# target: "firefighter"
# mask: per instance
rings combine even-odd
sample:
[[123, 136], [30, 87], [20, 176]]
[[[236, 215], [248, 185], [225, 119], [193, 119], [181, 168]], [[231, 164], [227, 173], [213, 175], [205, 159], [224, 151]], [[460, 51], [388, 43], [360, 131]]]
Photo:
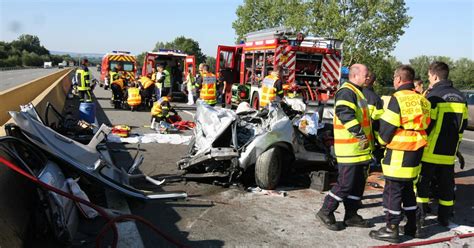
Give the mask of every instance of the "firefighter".
[[157, 68], [160, 74], [158, 74], [156, 79], [158, 84], [161, 84], [161, 95], [167, 96], [170, 92], [171, 94], [171, 77], [170, 73], [167, 69], [166, 70], [164, 65], [160, 64]]
[[197, 79], [196, 84], [199, 85], [200, 91], [199, 98], [204, 101], [208, 104], [212, 106], [215, 106], [217, 99], [216, 90], [217, 92], [216, 85], [216, 76], [212, 73], [208, 71], [210, 67], [206, 64], [202, 64], [202, 67], [201, 76]]
[[138, 107], [141, 103], [141, 98], [140, 91], [136, 84], [135, 83], [131, 83], [127, 90], [127, 102], [131, 109], [131, 111], [133, 111], [138, 108]]
[[171, 93], [167, 95], [169, 96], [165, 96], [161, 98], [156, 102], [155, 102], [151, 112], [152, 119], [151, 120], [152, 123], [158, 123], [162, 121], [169, 122], [170, 112], [174, 113], [175, 115], [177, 114], [176, 110], [175, 110], [171, 107], [170, 102], [172, 99]]
[[138, 81], [142, 90], [142, 94], [145, 102], [146, 107], [152, 108], [153, 102], [155, 102], [156, 101], [155, 96], [155, 85], [154, 81], [149, 78], [150, 77], [142, 76]]
[[272, 101], [276, 99], [280, 99], [279, 100], [283, 99], [284, 94], [283, 85], [281, 78], [282, 78], [280, 66], [276, 65], [271, 73], [263, 79], [262, 84], [262, 95], [260, 101], [260, 108], [264, 108], [266, 106]]
[[373, 86], [375, 82], [376, 78], [375, 74], [371, 71], [369, 71], [368, 77], [366, 81], [366, 84], [362, 91], [368, 103], [369, 115], [372, 121], [372, 127], [374, 138], [374, 142], [375, 148], [373, 152], [374, 158], [379, 162], [383, 156], [383, 149], [376, 143], [379, 133], [379, 120], [384, 111], [383, 108], [383, 101], [380, 96], [375, 93]]
[[125, 89], [124, 80], [120, 74], [122, 68], [121, 64], [117, 64], [111, 72], [110, 70], [109, 77], [109, 82], [111, 82], [110, 86], [112, 91], [112, 99], [111, 99], [115, 109], [120, 108], [121, 108], [122, 102], [124, 98], [124, 87]]
[[[422, 166], [419, 180], [417, 184], [417, 196], [416, 200], [419, 205], [417, 216], [422, 223], [428, 206], [430, 189], [430, 184], [434, 184], [438, 189], [438, 221], [441, 226], [449, 226], [449, 219], [453, 213], [455, 184], [454, 179], [454, 163], [457, 151], [462, 138], [463, 132], [466, 127], [468, 117], [466, 100], [463, 94], [453, 86], [452, 82], [448, 80], [449, 70], [448, 65], [442, 62], [434, 62], [429, 66], [428, 77], [430, 84], [425, 96], [431, 104], [431, 117], [432, 121], [427, 130], [428, 136], [428, 145], [425, 147], [422, 158]], [[434, 176], [438, 180], [433, 180]]]
[[194, 92], [195, 100], [194, 98], [195, 102], [199, 97], [200, 90], [200, 86], [199, 82], [202, 82], [202, 78], [203, 68], [205, 64], [206, 63], [200, 63], [198, 67], [198, 72], [194, 81]]
[[366, 66], [362, 64], [355, 64], [350, 67], [349, 78], [350, 81], [343, 84], [336, 93], [335, 102], [334, 133], [334, 145], [336, 157], [338, 165], [338, 177], [336, 185], [331, 189], [325, 198], [322, 207], [316, 215], [323, 225], [329, 229], [335, 231], [342, 230], [343, 226], [339, 225], [335, 219], [334, 212], [338, 207], [340, 202], [343, 202], [345, 208], [344, 225], [366, 228], [370, 227], [369, 222], [363, 219], [357, 212], [361, 204], [361, 198], [363, 194], [369, 165], [371, 158], [370, 152], [373, 147], [373, 140], [371, 122], [367, 102], [362, 92], [362, 88], [366, 82], [368, 71]]
[[423, 150], [427, 143], [427, 137], [426, 130], [430, 122], [430, 105], [429, 101], [416, 91], [413, 82], [415, 72], [410, 66], [402, 65], [395, 70], [393, 78], [393, 84], [396, 91], [391, 98], [388, 105], [380, 120], [380, 134], [379, 141], [381, 145], [386, 145], [386, 150], [384, 158], [382, 160], [382, 168], [385, 181], [385, 185], [383, 195], [383, 205], [386, 212], [386, 226], [376, 231], [371, 231], [369, 234], [371, 238], [395, 243], [399, 243], [399, 225], [403, 217], [402, 210], [408, 219], [404, 228], [404, 234], [414, 237], [420, 238], [421, 225], [416, 222], [416, 208], [417, 210], [416, 198], [413, 186], [419, 174], [420, 170], [421, 155], [423, 154]]
[[77, 82], [77, 88], [80, 100], [80, 102], [92, 102], [91, 90], [91, 86], [90, 84], [91, 80], [91, 76], [90, 72], [88, 68], [89, 63], [87, 58], [84, 58], [81, 62], [81, 67], [76, 70], [76, 77], [75, 81]]

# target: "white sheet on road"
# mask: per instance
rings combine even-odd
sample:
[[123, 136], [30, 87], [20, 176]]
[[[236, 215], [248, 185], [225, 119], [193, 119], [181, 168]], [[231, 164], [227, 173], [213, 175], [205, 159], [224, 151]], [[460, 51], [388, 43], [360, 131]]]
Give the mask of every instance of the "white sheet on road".
[[108, 142], [119, 143], [162, 143], [180, 145], [188, 145], [190, 140], [192, 136], [187, 136], [179, 134], [167, 134], [151, 133], [147, 133], [136, 136], [124, 138], [112, 134], [108, 135], [107, 140]]

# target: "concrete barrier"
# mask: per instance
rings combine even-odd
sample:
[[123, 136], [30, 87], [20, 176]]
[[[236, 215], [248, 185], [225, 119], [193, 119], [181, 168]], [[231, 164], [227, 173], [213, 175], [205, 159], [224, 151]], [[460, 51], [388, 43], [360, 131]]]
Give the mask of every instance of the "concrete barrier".
[[4, 125], [10, 118], [8, 111], [17, 111], [21, 108], [18, 106], [26, 104], [30, 102], [35, 102], [39, 103], [45, 96], [49, 94], [48, 88], [54, 88], [53, 86], [59, 79], [68, 74], [72, 73], [72, 69], [66, 69], [51, 74], [35, 80], [25, 83], [4, 91], [0, 91], [0, 125]]
[[[10, 170], [6, 166], [0, 165], [0, 205], [0, 247], [24, 247], [24, 243], [31, 214], [34, 210], [31, 205], [33, 201], [35, 192], [32, 184], [23, 177]], [[73, 74], [73, 69], [67, 69], [27, 83], [6, 91], [0, 92], [0, 103], [2, 125], [12, 121], [6, 111], [13, 110], [19, 110], [19, 105], [31, 102], [35, 105], [40, 115], [44, 115], [46, 103], [50, 102], [60, 110], [64, 107], [67, 94], [71, 86], [71, 77]], [[0, 136], [4, 136], [5, 132], [4, 127], [0, 126]]]

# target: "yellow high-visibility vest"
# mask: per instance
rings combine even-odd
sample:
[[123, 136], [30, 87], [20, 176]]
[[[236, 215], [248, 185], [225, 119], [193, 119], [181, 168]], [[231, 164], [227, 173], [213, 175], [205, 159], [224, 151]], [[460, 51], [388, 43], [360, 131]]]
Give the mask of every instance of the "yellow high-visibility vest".
[[[344, 124], [339, 119], [335, 114], [333, 123], [334, 131], [334, 146], [336, 157], [338, 163], [347, 164], [366, 162], [371, 160], [371, 152], [374, 148], [374, 138], [372, 134], [372, 128], [366, 99], [361, 91], [350, 83], [346, 82], [339, 90], [346, 88], [354, 92], [357, 98], [357, 102], [353, 103], [345, 100], [336, 100], [335, 107], [342, 105], [349, 107], [355, 111], [356, 119], [350, 121]], [[347, 130], [358, 124], [360, 125], [369, 142], [369, 147], [365, 149], [359, 149], [359, 139]]]

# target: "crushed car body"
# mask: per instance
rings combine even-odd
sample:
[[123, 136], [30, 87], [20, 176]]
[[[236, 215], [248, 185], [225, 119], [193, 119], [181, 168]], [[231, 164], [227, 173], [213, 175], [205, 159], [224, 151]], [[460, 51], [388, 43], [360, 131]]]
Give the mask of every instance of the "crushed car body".
[[[218, 109], [201, 102], [198, 103], [195, 119], [196, 124], [193, 139], [190, 143], [189, 154], [177, 163], [180, 170], [185, 170], [187, 175], [206, 177], [227, 177], [231, 180], [238, 178], [249, 168], [255, 165], [255, 175], [258, 186], [268, 189], [274, 188], [278, 182], [282, 167], [291, 164], [293, 160], [321, 162], [334, 166], [334, 161], [331, 149], [333, 142], [331, 124], [318, 123], [319, 127], [317, 135], [307, 135], [298, 128], [298, 124], [303, 116], [316, 114], [297, 107], [293, 108], [289, 105], [291, 100], [278, 103], [274, 102], [266, 109], [260, 112], [249, 108], [235, 112], [228, 109]], [[299, 106], [304, 105], [301, 100]]]
[[82, 175], [97, 182], [101, 185], [119, 192], [128, 197], [146, 200], [183, 198], [187, 197], [186, 192], [156, 192], [137, 189], [130, 185], [130, 179], [143, 177], [149, 182], [155, 185], [159, 184], [156, 180], [140, 173], [137, 174], [137, 169], [144, 159], [142, 155], [138, 153], [128, 171], [115, 165], [109, 155], [106, 146], [102, 141], [111, 132], [111, 128], [104, 125], [100, 127], [87, 145], [80, 143], [57, 132], [44, 124], [32, 104], [30, 104], [22, 107], [20, 112], [9, 112], [18, 127], [27, 140], [49, 154], [57, 158]]

